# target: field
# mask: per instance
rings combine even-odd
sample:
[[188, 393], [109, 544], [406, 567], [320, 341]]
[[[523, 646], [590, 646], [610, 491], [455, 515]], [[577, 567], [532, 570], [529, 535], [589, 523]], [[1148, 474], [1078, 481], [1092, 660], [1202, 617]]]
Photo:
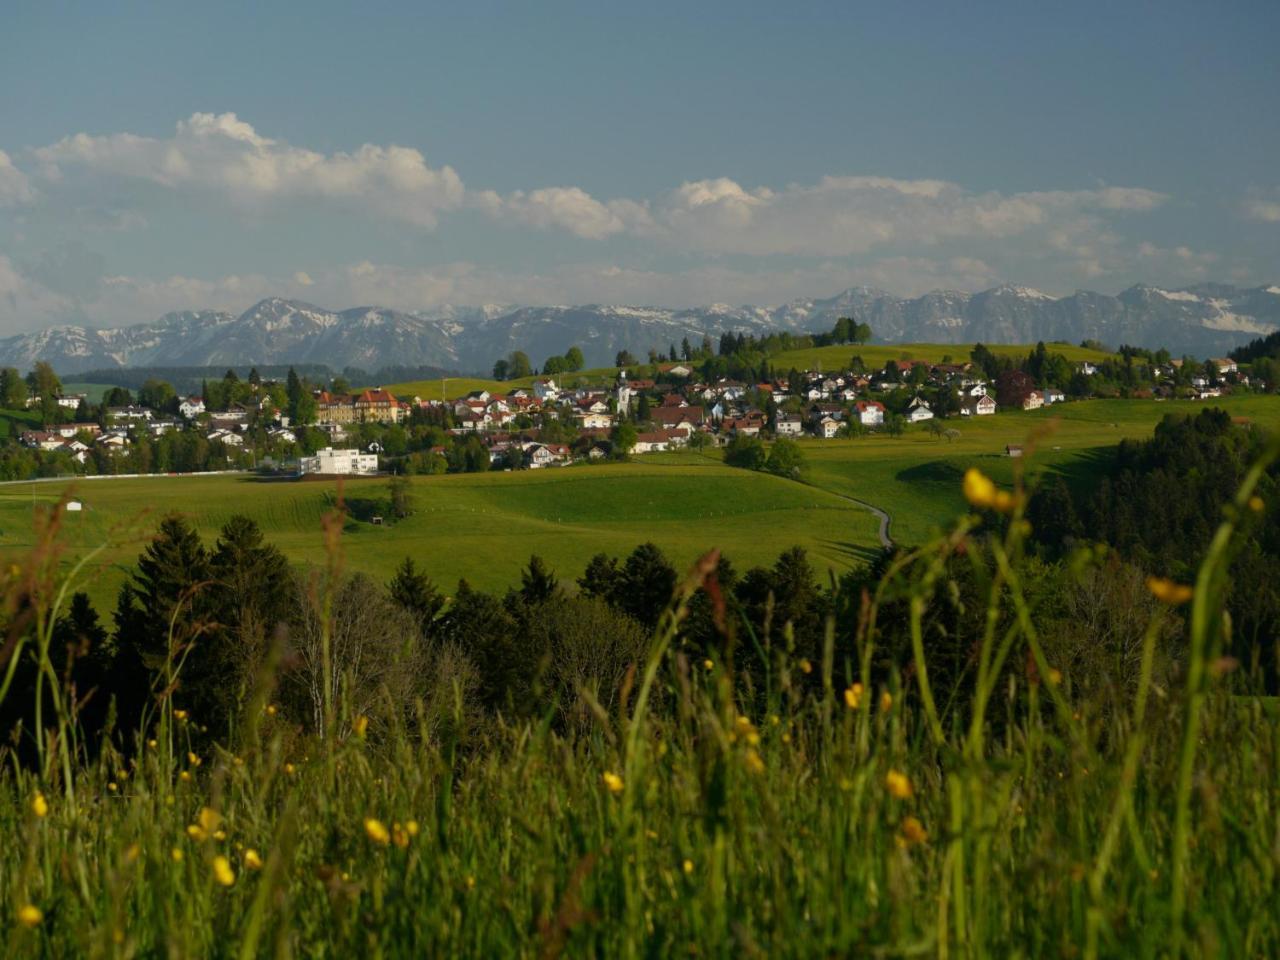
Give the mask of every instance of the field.
[[[834, 346], [781, 352], [769, 358], [774, 369], [784, 373], [789, 369], [844, 369], [855, 354], [861, 356], [868, 368], [881, 368], [888, 360], [917, 359], [941, 362], [948, 356], [957, 362], [967, 360], [973, 344], [875, 344]], [[468, 377], [412, 381], [381, 385], [397, 396], [418, 396], [424, 399], [455, 399], [473, 391], [482, 390], [498, 393], [531, 386], [535, 378], [531, 377], [505, 381]], [[563, 386], [591, 383], [610, 382], [616, 378], [620, 368], [604, 366], [554, 378]], [[1072, 361], [1091, 360], [1096, 362], [1112, 355], [1103, 352], [1065, 344], [1051, 344], [1048, 348]], [[993, 345], [989, 348], [997, 355], [1025, 357], [1033, 347], [1020, 345]]]
[[[414, 516], [395, 524], [372, 525], [370, 516], [385, 513], [386, 482], [369, 478], [344, 484], [344, 495], [353, 513], [343, 542], [349, 567], [386, 579], [407, 554], [448, 590], [462, 577], [481, 589], [500, 590], [518, 581], [521, 568], [536, 551], [564, 578], [578, 577], [590, 556], [601, 551], [623, 556], [644, 540], [654, 540], [683, 568], [711, 545], [720, 545], [738, 565], [768, 563], [793, 543], [808, 547], [818, 566], [842, 569], [865, 557], [875, 542], [875, 521], [868, 512], [838, 496], [762, 474], [747, 473], [706, 460], [675, 466], [635, 463], [524, 472], [413, 478]], [[174, 510], [189, 516], [210, 543], [229, 516], [244, 511], [261, 525], [267, 537], [296, 562], [319, 562], [321, 517], [336, 496], [337, 482], [262, 482], [240, 477], [162, 477], [0, 486], [0, 552], [17, 553], [30, 547], [32, 507], [53, 502], [74, 485], [85, 510], [66, 515], [67, 540], [78, 552], [112, 539], [115, 528], [134, 532], [100, 556], [100, 574], [90, 584], [93, 600], [109, 604], [140, 550], [139, 536], [154, 527], [157, 517]]]
[[[1010, 482], [1018, 462], [1004, 455], [1005, 445], [1025, 443], [1032, 432], [1053, 425], [1027, 467], [1060, 470], [1069, 478], [1088, 474], [1122, 437], [1146, 437], [1164, 414], [1201, 409], [1193, 402], [1089, 401], [1031, 413], [1013, 413], [953, 422], [961, 437], [949, 443], [914, 427], [898, 439], [882, 436], [830, 441], [804, 440], [809, 486], [723, 466], [717, 452], [646, 455], [628, 463], [539, 471], [412, 478], [415, 515], [397, 524], [373, 525], [369, 518], [386, 512], [386, 482], [369, 478], [345, 483], [343, 492], [351, 508], [344, 544], [349, 567], [386, 579], [404, 556], [410, 555], [447, 590], [463, 577], [479, 588], [500, 590], [513, 583], [532, 552], [542, 555], [563, 578], [574, 578], [597, 551], [623, 556], [644, 540], [653, 540], [682, 566], [710, 547], [720, 547], [741, 568], [770, 562], [789, 545], [805, 546], [821, 576], [866, 561], [878, 547], [875, 518], [848, 497], [866, 501], [890, 513], [892, 538], [903, 543], [920, 543], [964, 510], [959, 481], [966, 467], [976, 464], [1000, 482]], [[74, 553], [114, 541], [99, 557], [89, 590], [96, 603], [109, 606], [158, 516], [175, 511], [189, 516], [210, 543], [229, 516], [244, 511], [296, 563], [316, 562], [320, 544], [320, 518], [336, 497], [337, 482], [264, 482], [242, 477], [156, 477], [0, 485], [0, 554], [12, 555], [30, 547], [32, 508], [54, 502], [72, 487], [86, 504], [83, 512], [66, 516], [67, 534]], [[1280, 426], [1280, 398], [1242, 397], [1218, 401], [1234, 415]]]

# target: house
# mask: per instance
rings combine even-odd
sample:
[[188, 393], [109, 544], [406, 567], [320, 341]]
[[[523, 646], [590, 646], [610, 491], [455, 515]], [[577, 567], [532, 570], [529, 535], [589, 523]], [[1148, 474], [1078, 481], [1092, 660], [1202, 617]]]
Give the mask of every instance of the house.
[[797, 415], [787, 415], [781, 414], [776, 417], [775, 426], [775, 434], [780, 437], [784, 436], [793, 437], [801, 435], [803, 431], [803, 419]]
[[633, 453], [661, 452], [684, 446], [688, 443], [688, 432], [683, 430], [660, 430], [651, 432], [641, 433], [637, 435], [636, 443], [632, 450]]
[[558, 396], [560, 391], [553, 379], [541, 379], [535, 381], [533, 385], [533, 392], [535, 397], [540, 401], [553, 400]]
[[912, 401], [908, 408], [907, 419], [910, 423], [917, 423], [932, 419], [934, 418], [934, 414], [928, 402], [917, 396]]
[[692, 368], [683, 364], [678, 364], [668, 369], [667, 373], [673, 376], [681, 378], [687, 378], [694, 372]]
[[560, 444], [547, 444], [534, 442], [527, 445], [524, 451], [524, 462], [530, 469], [534, 469], [557, 465], [567, 462], [570, 458], [570, 452], [567, 446]]
[[1033, 390], [1023, 399], [1022, 408], [1025, 411], [1040, 409], [1044, 406], [1045, 400], [1044, 395], [1041, 391]]
[[224, 429], [216, 429], [207, 434], [207, 439], [211, 442], [219, 442], [229, 446], [243, 446], [244, 441], [241, 435], [232, 431]]
[[149, 408], [133, 405], [120, 407], [109, 407], [106, 411], [107, 417], [113, 421], [124, 420], [152, 420], [153, 413]]
[[1005, 452], [1008, 457], [1019, 458], [1023, 456], [1023, 447], [1020, 445], [1015, 445], [1011, 444], [1006, 446]]
[[1054, 388], [1050, 388], [1044, 391], [1044, 404], [1049, 405], [1055, 403], [1064, 402], [1066, 398], [1065, 393], [1061, 390]]
[[575, 419], [579, 422], [579, 426], [584, 429], [607, 429], [611, 427], [613, 423], [613, 417], [610, 413], [596, 412], [584, 412], [580, 411], [575, 414]]
[[179, 405], [179, 413], [186, 419], [191, 420], [204, 413], [206, 408], [202, 397], [186, 397]]
[[838, 421], [828, 416], [824, 416], [814, 424], [814, 430], [815, 435], [824, 439], [831, 439], [837, 436], [840, 429], [841, 425]]
[[650, 415], [653, 422], [658, 426], [669, 429], [681, 429], [692, 430], [703, 425], [707, 419], [704, 410], [699, 407], [684, 407], [664, 406], [653, 409]]
[[59, 407], [74, 410], [78, 409], [80, 403], [87, 399], [86, 395], [82, 394], [71, 394], [69, 395], [62, 395], [57, 398], [57, 403]]
[[758, 436], [764, 425], [764, 419], [757, 417], [746, 416], [741, 418], [726, 421], [726, 428], [735, 435], [748, 436]]
[[1215, 358], [1212, 362], [1220, 375], [1234, 374], [1238, 372], [1238, 367], [1236, 362], [1228, 358]]
[[1077, 369], [1086, 376], [1092, 376], [1096, 374], [1098, 369], [1095, 365], [1088, 361], [1082, 361], [1077, 365]]
[[984, 395], [975, 399], [969, 398], [962, 400], [960, 411], [962, 416], [977, 416], [994, 415], [996, 411], [996, 402], [988, 395]]
[[877, 401], [858, 401], [855, 406], [860, 423], [866, 426], [879, 426], [884, 423], [885, 411], [883, 404]]
[[353, 402], [356, 422], [381, 422], [397, 423], [407, 414], [407, 405], [402, 403], [388, 391], [381, 388], [365, 390], [355, 396]]
[[372, 475], [378, 472], [378, 457], [373, 454], [367, 454], [355, 449], [337, 449], [327, 447], [319, 450], [314, 456], [299, 458], [299, 475]]
[[84, 433], [96, 437], [101, 431], [99, 424], [92, 422], [79, 422], [75, 423], [62, 424], [44, 427], [46, 432], [55, 433], [65, 438], [75, 437], [78, 433]]

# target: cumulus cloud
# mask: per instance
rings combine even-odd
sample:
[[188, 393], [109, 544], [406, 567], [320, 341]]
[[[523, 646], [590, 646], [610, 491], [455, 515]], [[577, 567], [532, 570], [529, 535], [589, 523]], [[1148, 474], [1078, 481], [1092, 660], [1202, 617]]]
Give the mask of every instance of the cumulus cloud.
[[0, 207], [30, 203], [36, 199], [36, 192], [28, 177], [14, 165], [11, 158], [4, 150], [0, 150]]
[[1268, 192], [1255, 192], [1248, 197], [1243, 205], [1243, 214], [1248, 219], [1266, 223], [1280, 223], [1280, 190]]
[[340, 200], [357, 203], [378, 214], [433, 228], [441, 212], [461, 206], [466, 190], [452, 167], [430, 168], [418, 149], [366, 144], [354, 151], [324, 154], [263, 136], [233, 113], [197, 113], [178, 123], [173, 137], [160, 139], [121, 133], [98, 136], [80, 133], [33, 152], [45, 178], [56, 183], [73, 167], [104, 175], [148, 181], [173, 189], [192, 187], [220, 192], [239, 204], [291, 198]]

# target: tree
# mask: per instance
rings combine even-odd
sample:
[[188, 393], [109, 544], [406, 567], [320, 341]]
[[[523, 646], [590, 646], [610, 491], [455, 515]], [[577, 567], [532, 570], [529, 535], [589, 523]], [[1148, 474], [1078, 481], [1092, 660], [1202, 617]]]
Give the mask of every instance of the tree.
[[8, 367], [0, 371], [0, 404], [6, 409], [23, 409], [30, 394], [28, 386], [16, 368]]
[[519, 595], [522, 601], [529, 606], [544, 603], [559, 595], [559, 585], [554, 573], [537, 554], [530, 556], [529, 564], [521, 574], [521, 588]]
[[748, 469], [757, 470], [763, 469], [767, 461], [768, 455], [763, 442], [757, 437], [753, 437], [742, 434], [736, 434], [730, 441], [726, 448], [725, 461], [729, 465]]
[[495, 361], [492, 371], [494, 379], [500, 381], [508, 380], [509, 374], [509, 367], [508, 362], [505, 358]]
[[592, 557], [582, 575], [577, 582], [583, 596], [596, 597], [609, 600], [615, 596], [621, 577], [621, 573], [616, 558], [611, 558], [602, 552]]
[[290, 565], [278, 548], [266, 542], [257, 523], [244, 515], [235, 515], [224, 524], [209, 560], [211, 615], [217, 623], [217, 630], [209, 632], [207, 642], [193, 652], [194, 663], [205, 677], [219, 680], [208, 692], [208, 700], [216, 707], [212, 721], [230, 715], [249, 692], [265, 659], [267, 644], [279, 625], [287, 621], [291, 612]]
[[528, 356], [522, 351], [514, 351], [507, 357], [507, 369], [508, 379], [519, 379], [528, 377], [532, 375], [532, 368]]
[[351, 389], [350, 381], [345, 377], [340, 375], [334, 377], [331, 384], [331, 391], [335, 394], [346, 394], [350, 393]]
[[636, 422], [641, 424], [648, 423], [651, 417], [651, 404], [647, 394], [641, 393], [638, 399], [636, 410]]
[[433, 636], [435, 621], [444, 606], [444, 599], [426, 573], [418, 571], [412, 557], [405, 556], [388, 586], [390, 597], [413, 617], [424, 640], [430, 640]]
[[548, 376], [553, 376], [563, 374], [568, 368], [567, 362], [564, 357], [557, 355], [553, 355], [546, 360], [542, 368], [542, 374]]
[[409, 478], [400, 474], [394, 474], [388, 479], [389, 511], [391, 516], [398, 520], [407, 518], [413, 511], [413, 501]]
[[26, 380], [31, 395], [43, 398], [50, 397], [55, 398], [62, 393], [62, 385], [51, 365], [45, 361], [37, 361], [32, 369], [28, 374]]
[[637, 441], [637, 431], [631, 423], [624, 421], [618, 421], [611, 432], [611, 439], [614, 455], [620, 457], [626, 457], [634, 447]]
[[621, 368], [635, 365], [636, 361], [633, 355], [628, 350], [620, 350], [615, 357], [615, 366]]
[[151, 378], [146, 381], [139, 390], [138, 399], [139, 404], [156, 411], [172, 413], [177, 412], [178, 400], [177, 395], [172, 385], [165, 381], [159, 379]]
[[677, 578], [676, 571], [659, 548], [650, 542], [637, 547], [628, 557], [622, 567], [614, 596], [613, 604], [633, 617], [651, 631], [656, 626], [661, 615], [671, 601]]
[[576, 345], [570, 347], [566, 353], [564, 358], [566, 362], [568, 371], [575, 372], [582, 370], [585, 364], [585, 359], [582, 350]]
[[1027, 374], [1020, 370], [1011, 369], [1001, 372], [996, 382], [997, 395], [996, 399], [1000, 405], [1014, 409], [1021, 409], [1025, 400], [1035, 388], [1035, 381]]
[[687, 337], [682, 338], [681, 350], [682, 356], [685, 361], [688, 361], [692, 359], [692, 347]]
[[777, 439], [773, 444], [764, 466], [765, 470], [776, 475], [798, 480], [802, 474], [805, 466], [804, 454], [799, 444], [794, 440], [785, 437]]
[[893, 437], [899, 437], [904, 432], [906, 421], [902, 415], [897, 413], [890, 413], [885, 419], [885, 429], [888, 434]]

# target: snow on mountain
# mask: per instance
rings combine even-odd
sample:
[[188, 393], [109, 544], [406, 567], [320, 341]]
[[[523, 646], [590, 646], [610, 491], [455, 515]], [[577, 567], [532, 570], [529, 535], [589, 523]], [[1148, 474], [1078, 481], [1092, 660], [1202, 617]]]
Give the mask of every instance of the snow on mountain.
[[608, 366], [621, 349], [643, 359], [651, 348], [664, 354], [687, 338], [694, 345], [727, 331], [761, 334], [777, 330], [799, 333], [829, 330], [841, 315], [868, 322], [879, 342], [1025, 343], [1095, 339], [1114, 346], [1126, 343], [1200, 356], [1219, 355], [1248, 340], [1280, 329], [1280, 285], [1242, 289], [1219, 284], [1202, 284], [1173, 291], [1138, 284], [1114, 297], [1086, 290], [1058, 299], [1027, 287], [1004, 285], [976, 293], [941, 290], [906, 299], [862, 285], [824, 299], [800, 298], [776, 307], [712, 305], [683, 309], [624, 304], [535, 307], [502, 305], [448, 306], [409, 313], [370, 305], [336, 311], [297, 301], [269, 297], [238, 316], [216, 311], [184, 311], [167, 314], [153, 322], [111, 329], [66, 326], [0, 339], [0, 364], [26, 370], [37, 360], [49, 360], [62, 375], [114, 366], [187, 366], [310, 363], [375, 370], [388, 365], [429, 365], [465, 371], [487, 371], [498, 357], [522, 349], [536, 365], [576, 344], [582, 348], [589, 366]]

